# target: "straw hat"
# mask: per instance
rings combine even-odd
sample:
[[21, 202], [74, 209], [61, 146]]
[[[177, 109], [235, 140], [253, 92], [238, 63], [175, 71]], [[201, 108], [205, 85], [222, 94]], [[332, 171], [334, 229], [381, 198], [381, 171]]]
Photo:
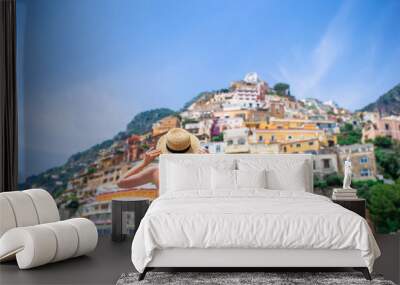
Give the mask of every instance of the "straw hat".
[[192, 134], [181, 128], [174, 128], [169, 130], [167, 134], [163, 135], [159, 140], [156, 148], [162, 152], [160, 153], [197, 153], [200, 148], [200, 143], [197, 137]]

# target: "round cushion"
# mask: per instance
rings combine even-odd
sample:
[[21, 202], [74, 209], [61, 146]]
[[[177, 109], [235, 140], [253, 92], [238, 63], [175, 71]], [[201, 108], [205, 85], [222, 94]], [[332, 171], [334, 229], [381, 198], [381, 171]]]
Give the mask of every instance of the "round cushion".
[[9, 202], [15, 216], [16, 226], [18, 227], [22, 227], [35, 225], [39, 223], [37, 212], [32, 200], [29, 195], [21, 191], [15, 191], [11, 192], [4, 192], [0, 194], [6, 198]]
[[83, 218], [76, 218], [72, 219], [66, 220], [64, 222], [68, 223], [74, 227], [78, 234], [78, 238], [79, 240], [78, 244], [78, 248], [74, 256], [82, 255], [94, 250], [96, 248], [98, 240], [98, 233], [95, 224], [91, 221], [87, 219]]
[[50, 193], [42, 189], [30, 189], [21, 192], [29, 195], [33, 202], [34, 206], [35, 206], [39, 221], [39, 225], [40, 224], [55, 222], [60, 220], [59, 214], [56, 203]]
[[35, 225], [37, 226], [22, 227], [14, 228], [6, 232], [0, 239], [0, 259], [8, 259], [11, 255], [16, 255], [17, 262], [20, 269], [26, 269], [42, 265], [52, 261], [56, 253], [57, 244], [55, 235], [52, 230], [41, 225]]
[[78, 235], [75, 229], [68, 223], [64, 221], [59, 221], [61, 222], [57, 222], [45, 224], [41, 225], [52, 230], [56, 237], [57, 246], [56, 253], [52, 261], [55, 262], [73, 257], [78, 249]]
[[0, 193], [0, 237], [6, 232], [10, 229], [15, 228], [16, 226], [16, 222], [13, 210], [10, 203], [7, 198], [2, 195], [4, 193]]

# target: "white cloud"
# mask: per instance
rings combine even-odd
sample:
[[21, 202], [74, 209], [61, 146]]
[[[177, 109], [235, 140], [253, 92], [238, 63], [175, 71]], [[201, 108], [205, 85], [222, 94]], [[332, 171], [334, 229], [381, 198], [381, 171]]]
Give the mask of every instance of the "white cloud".
[[292, 86], [297, 96], [301, 97], [316, 96], [320, 88], [321, 81], [326, 77], [329, 72], [343, 53], [349, 44], [349, 27], [346, 20], [351, 9], [351, 2], [345, 1], [335, 16], [331, 21], [319, 41], [309, 53], [302, 56], [299, 55], [297, 50], [293, 50], [289, 60], [278, 64], [277, 68], [278, 72], [274, 77], [289, 82]]

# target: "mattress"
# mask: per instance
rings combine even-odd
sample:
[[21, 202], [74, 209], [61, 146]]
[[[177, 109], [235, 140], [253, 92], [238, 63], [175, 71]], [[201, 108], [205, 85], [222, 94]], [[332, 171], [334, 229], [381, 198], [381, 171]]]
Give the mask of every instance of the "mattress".
[[172, 249], [305, 249], [358, 250], [367, 267], [372, 271], [374, 260], [381, 254], [366, 220], [360, 216], [334, 203], [325, 197], [307, 192], [249, 189], [218, 196], [199, 195], [196, 191], [173, 192], [165, 194], [154, 201], [142, 221], [132, 243], [132, 261], [138, 272], [143, 272], [144, 268], [151, 262], [157, 250]]

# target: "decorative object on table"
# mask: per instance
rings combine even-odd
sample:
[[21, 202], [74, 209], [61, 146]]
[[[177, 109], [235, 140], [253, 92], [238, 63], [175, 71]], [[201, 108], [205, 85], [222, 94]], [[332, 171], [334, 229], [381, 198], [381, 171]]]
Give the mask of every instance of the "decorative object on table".
[[380, 275], [373, 275], [373, 281], [365, 280], [360, 272], [149, 272], [147, 278], [138, 282], [138, 277], [139, 273], [124, 273], [118, 280], [116, 285], [128, 285], [159, 284], [157, 285], [192, 284], [195, 279], [196, 284], [211, 284], [215, 285], [236, 284], [287, 284], [324, 284], [328, 285], [332, 284], [343, 284], [362, 285], [366, 284], [387, 285], [396, 285], [392, 281], [386, 280]]
[[343, 184], [342, 188], [334, 188], [332, 196], [332, 199], [336, 200], [337, 199], [349, 200], [352, 199], [357, 199], [357, 190], [352, 188], [351, 187], [352, 171], [351, 154], [351, 150], [350, 150], [345, 162], [344, 163], [344, 175]]
[[92, 221], [82, 218], [77, 218], [60, 221], [59, 213], [55, 202], [51, 195], [46, 191], [42, 189], [29, 189], [31, 190], [7, 192], [0, 193], [0, 261], [4, 261], [16, 259], [20, 269], [26, 269], [83, 255], [94, 250], [96, 247], [98, 239], [98, 235], [96, 227]]
[[344, 176], [343, 185], [343, 189], [353, 189], [349, 186], [351, 185], [352, 173], [351, 153], [351, 150], [350, 150], [346, 160], [344, 163]]
[[335, 203], [340, 205], [345, 208], [358, 214], [364, 218], [366, 217], [366, 203], [365, 199], [357, 198], [353, 199], [333, 199], [332, 201]]
[[112, 241], [121, 241], [125, 240], [127, 236], [134, 236], [140, 223], [146, 212], [150, 204], [150, 200], [146, 198], [118, 198], [112, 200]]
[[349, 189], [335, 188], [333, 189], [332, 198], [334, 200], [338, 199], [347, 200], [358, 199], [357, 194], [357, 190], [355, 189]]

